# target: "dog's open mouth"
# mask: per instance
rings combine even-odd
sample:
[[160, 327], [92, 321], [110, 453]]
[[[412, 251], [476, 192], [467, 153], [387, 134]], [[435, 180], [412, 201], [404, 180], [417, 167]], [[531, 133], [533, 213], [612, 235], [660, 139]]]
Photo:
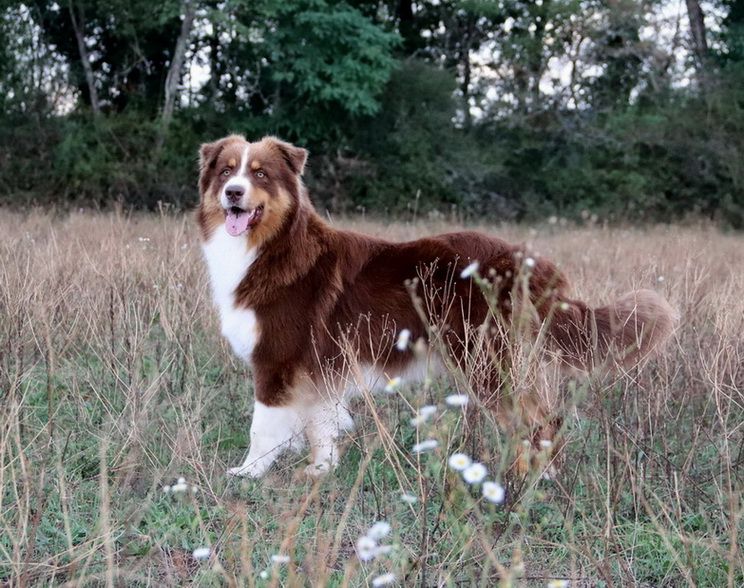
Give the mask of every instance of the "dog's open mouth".
[[235, 206], [230, 208], [226, 209], [226, 219], [225, 224], [227, 232], [232, 236], [238, 236], [244, 233], [249, 229], [255, 227], [261, 219], [264, 208], [262, 204], [250, 210], [246, 210]]

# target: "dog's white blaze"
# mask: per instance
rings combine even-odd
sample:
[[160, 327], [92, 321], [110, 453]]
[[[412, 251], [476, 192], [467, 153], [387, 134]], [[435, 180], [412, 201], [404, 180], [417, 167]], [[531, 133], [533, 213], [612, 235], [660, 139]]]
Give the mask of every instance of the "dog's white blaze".
[[209, 272], [213, 298], [220, 315], [222, 333], [227, 339], [236, 355], [248, 362], [258, 336], [258, 328], [254, 311], [250, 309], [235, 307], [235, 290], [247, 273], [257, 254], [256, 248], [249, 248], [247, 239], [243, 237], [234, 237], [228, 234], [224, 226], [220, 226], [213, 234], [210, 239], [202, 245]]
[[247, 177], [247, 170], [249, 157], [249, 153], [250, 147], [246, 146], [243, 152], [241, 159], [238, 177]]
[[248, 178], [247, 172], [249, 156], [250, 146], [246, 146], [243, 151], [238, 167], [238, 173], [230, 177], [223, 187], [220, 197], [221, 205], [225, 208], [229, 208], [231, 205], [227, 198], [225, 191], [228, 186], [240, 186], [244, 188], [245, 192], [240, 204], [241, 208], [248, 208], [248, 204], [250, 200], [252, 185]]

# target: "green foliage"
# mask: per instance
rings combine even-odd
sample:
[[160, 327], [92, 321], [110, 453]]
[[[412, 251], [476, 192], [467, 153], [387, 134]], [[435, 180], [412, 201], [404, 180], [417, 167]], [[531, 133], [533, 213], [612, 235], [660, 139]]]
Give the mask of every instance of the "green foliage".
[[162, 95], [166, 69], [172, 57], [173, 48], [180, 28], [179, 16], [182, 2], [178, 0], [153, 1], [147, 0], [74, 0], [62, 3], [51, 0], [35, 0], [32, 4], [32, 13], [45, 38], [70, 65], [69, 76], [70, 82], [83, 98], [86, 105], [90, 103], [71, 14], [74, 13], [78, 27], [86, 36], [91, 65], [96, 75], [98, 93], [106, 110], [116, 113], [129, 109], [145, 110], [151, 113], [156, 112]]
[[316, 141], [339, 123], [332, 122], [342, 113], [348, 117], [374, 115], [380, 108], [377, 97], [387, 81], [394, 66], [391, 50], [397, 39], [395, 35], [381, 30], [355, 9], [343, 3], [330, 3], [323, 0], [306, 0], [302, 2], [280, 3], [275, 12], [275, 32], [271, 37], [270, 46], [272, 78], [278, 84], [281, 98], [275, 120], [293, 136]]
[[447, 160], [459, 152], [453, 143], [458, 142], [460, 133], [452, 128], [451, 121], [455, 114], [455, 103], [452, 97], [455, 84], [453, 77], [446, 72], [416, 61], [409, 61], [401, 64], [394, 74], [381, 99], [382, 105], [380, 115], [360, 121], [352, 136], [351, 149], [363, 159], [372, 162], [365, 174], [352, 171], [348, 174], [348, 190], [352, 204], [373, 211], [383, 208], [398, 211], [410, 205], [423, 194], [425, 200], [434, 206], [455, 197], [456, 189], [452, 183], [455, 161]]
[[[744, 148], [744, 72], [734, 67], [724, 70], [719, 86], [705, 97], [671, 100], [650, 107], [639, 105], [604, 116], [590, 116], [580, 113], [563, 113], [543, 120], [540, 126], [497, 124], [480, 130], [479, 141], [484, 152], [501, 163], [501, 169], [488, 178], [489, 184], [500, 188], [508, 202], [513, 203], [518, 214], [528, 218], [559, 214], [577, 216], [586, 209], [606, 219], [626, 219], [655, 221], [694, 215], [702, 215], [736, 227], [744, 227], [744, 168], [738, 155]], [[488, 167], [498, 170], [494, 162]]]
[[718, 56], [724, 63], [729, 62], [734, 62], [739, 63], [744, 61], [744, 0], [720, 0], [726, 15], [723, 20], [723, 27], [719, 36], [723, 42], [720, 47], [718, 52]]
[[[450, 211], [496, 219], [531, 219], [552, 215], [577, 216], [586, 210], [607, 219], [662, 220], [701, 214], [733, 227], [744, 227], [744, 173], [742, 169], [744, 5], [740, 0], [720, 0], [724, 13], [720, 31], [711, 36], [710, 71], [674, 86], [671, 71], [684, 65], [662, 41], [642, 35], [660, 3], [547, 0], [543, 2], [456, 0], [428, 3], [354, 0], [248, 1], [196, 0], [197, 18], [188, 40], [187, 59], [174, 119], [166, 133], [161, 124], [164, 84], [180, 31], [181, 0], [160, 3], [113, 0], [78, 0], [64, 5], [48, 0], [4, 3], [0, 16], [0, 203], [108, 206], [115, 201], [134, 208], [156, 208], [161, 202], [188, 209], [195, 200], [196, 151], [200, 143], [234, 131], [252, 138], [275, 133], [311, 149], [307, 179], [315, 202], [334, 212]], [[72, 15], [83, 32], [103, 115], [94, 119]]]

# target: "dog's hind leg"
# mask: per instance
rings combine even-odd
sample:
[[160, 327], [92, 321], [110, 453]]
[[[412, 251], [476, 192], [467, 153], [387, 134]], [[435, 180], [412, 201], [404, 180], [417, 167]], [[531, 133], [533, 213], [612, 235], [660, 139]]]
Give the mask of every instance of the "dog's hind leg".
[[346, 407], [341, 400], [320, 400], [304, 409], [305, 428], [311, 451], [312, 463], [308, 465], [305, 471], [307, 475], [315, 477], [325, 474], [338, 464], [339, 456], [338, 439], [343, 432], [353, 427], [353, 420]]
[[250, 447], [248, 455], [242, 465], [228, 469], [227, 474], [235, 476], [246, 476], [256, 478], [262, 476], [270, 467], [279, 455], [288, 449], [300, 449], [304, 443], [304, 424], [303, 412], [296, 406], [268, 406], [260, 401], [256, 400], [250, 432]]

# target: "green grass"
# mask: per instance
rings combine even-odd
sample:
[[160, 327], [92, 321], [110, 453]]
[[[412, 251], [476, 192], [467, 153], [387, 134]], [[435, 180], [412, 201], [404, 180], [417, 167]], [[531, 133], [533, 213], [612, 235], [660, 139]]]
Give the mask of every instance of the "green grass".
[[[652, 585], [676, 585], [685, 579], [683, 567], [697, 586], [725, 586], [730, 529], [711, 484], [719, 482], [716, 442], [698, 444], [698, 460], [678, 480], [689, 488], [680, 505], [669, 469], [680, 466], [664, 456], [684, 455], [684, 447], [692, 442], [696, 410], [692, 405], [667, 433], [649, 441], [630, 435], [632, 460], [640, 470], [629, 473], [625, 460], [606, 459], [608, 436], [596, 420], [583, 417], [570, 425], [567, 465], [556, 482], [538, 481], [506, 507], [485, 505], [441, 463], [446, 451], [423, 456], [419, 464], [406, 464], [401, 475], [417, 495], [423, 483], [428, 497], [412, 506], [400, 501], [400, 481], [368, 418], [352, 436], [340, 467], [315, 487], [295, 474], [303, 457], [288, 454], [266, 479], [241, 481], [224, 477], [224, 463], [238, 463], [246, 447], [250, 399], [244, 371], [207, 346], [194, 353], [193, 364], [212, 367], [192, 373], [181, 386], [177, 357], [164, 374], [155, 355], [143, 355], [137, 374], [140, 391], [157, 384], [158, 391], [138, 413], [136, 400], [122, 391], [123, 370], [116, 377], [94, 357], [61, 365], [51, 383], [54, 431], [50, 438], [46, 372], [39, 367], [28, 374], [20, 388], [23, 451], [9, 447], [4, 455], [26, 462], [35, 540], [33, 558], [20, 569], [2, 566], [4, 580], [25, 576], [29, 582], [53, 579], [45, 568], [31, 565], [34, 561], [58, 569], [59, 581], [75, 581], [103, 574], [106, 563], [101, 543], [101, 444], [105, 439], [112, 540], [123, 583], [144, 586], [160, 578], [169, 582], [222, 585], [227, 575], [249, 575], [260, 583], [259, 572], [270, 568], [271, 554], [285, 552], [284, 541], [291, 539], [293, 560], [299, 568], [316, 569], [318, 555], [327, 552], [348, 507], [338, 558], [325, 579], [329, 586], [343, 585], [346, 566], [355, 566], [352, 544], [368, 525], [380, 518], [393, 523], [396, 552], [386, 565], [409, 574], [410, 581], [420, 581], [429, 567], [430, 583], [483, 585], [498, 574], [485, 552], [505, 566], [514, 565], [515, 548], [522, 554], [526, 576], [566, 576], [601, 586], [604, 577]], [[384, 420], [402, 454], [415, 442], [415, 429], [407, 424], [410, 413], [399, 399], [384, 397], [378, 400]], [[198, 564], [190, 559], [191, 550], [203, 545], [215, 546], [224, 572], [214, 572], [215, 562]], [[597, 409], [620, 417], [623, 428], [635, 423], [622, 420], [622, 394], [607, 394]], [[175, 498], [161, 489], [183, 475], [199, 492]], [[13, 526], [15, 493], [5, 479], [3, 506], [4, 525]], [[383, 565], [355, 570], [353, 583], [361, 583]], [[301, 582], [299, 569], [290, 574], [283, 569], [277, 571], [281, 582]], [[6, 556], [12, 556], [15, 547], [7, 534], [0, 539]], [[169, 343], [155, 334], [146, 347], [166, 349]], [[181, 436], [191, 436], [194, 445], [182, 450], [177, 447]], [[442, 398], [447, 389], [440, 382], [431, 395]], [[642, 497], [633, 492], [632, 477], [643, 486]], [[453, 443], [462, 438], [459, 423], [454, 422]], [[662, 505], [671, 509], [669, 520], [655, 510]], [[605, 503], [613, 501], [609, 532]], [[359, 493], [349, 498], [361, 472]], [[67, 497], [66, 508], [61, 497], [62, 483]], [[740, 567], [734, 576], [738, 584], [742, 579]], [[406, 390], [412, 400], [418, 391]], [[356, 406], [365, 412], [363, 399]]]
[[[484, 413], [469, 414], [467, 428], [460, 412], [444, 407], [443, 398], [452, 390], [449, 382], [403, 389], [400, 394], [354, 401], [355, 430], [344, 441], [345, 452], [338, 469], [315, 484], [301, 476], [307, 454], [287, 454], [261, 481], [226, 478], [224, 471], [244, 458], [252, 401], [248, 370], [234, 360], [219, 338], [195, 255], [169, 265], [161, 253], [179, 238], [172, 219], [164, 219], [166, 244], [137, 257], [128, 252], [102, 277], [75, 252], [71, 266], [56, 258], [47, 274], [40, 265], [23, 288], [15, 272], [21, 267], [12, 240], [4, 247], [0, 307], [0, 402], [0, 581], [13, 585], [289, 585], [365, 586], [383, 572], [395, 572], [400, 585], [444, 586], [547, 585], [550, 578], [569, 578], [574, 586], [741, 586], [744, 582], [742, 551], [743, 408], [740, 330], [727, 328], [718, 309], [726, 302], [732, 310], [738, 295], [730, 283], [701, 297], [690, 284], [677, 305], [698, 304], [699, 317], [683, 326], [669, 350], [642, 371], [611, 380], [561, 384], [567, 398], [565, 462], [555, 480], [541, 480], [539, 467], [523, 478], [505, 473], [513, 458], [514, 442]], [[507, 503], [492, 506], [445, 465], [448, 455], [457, 448], [486, 463], [491, 476], [508, 486]], [[357, 560], [353, 544], [377, 519], [390, 522], [392, 552], [367, 564]], [[410, 406], [438, 403], [439, 417], [416, 434]], [[429, 434], [441, 441], [439, 449], [416, 458], [409, 448]], [[198, 490], [177, 496], [162, 491], [181, 477]], [[214, 555], [206, 562], [192, 559], [193, 549], [211, 545]], [[44, 256], [30, 248], [23, 253], [30, 264], [42, 264]], [[271, 565], [272, 554], [290, 555], [290, 564]], [[666, 272], [681, 288], [689, 273]], [[402, 491], [417, 496], [415, 505], [402, 502]], [[138, 235], [143, 228], [126, 226], [123, 230]], [[110, 237], [118, 249], [123, 236]]]

